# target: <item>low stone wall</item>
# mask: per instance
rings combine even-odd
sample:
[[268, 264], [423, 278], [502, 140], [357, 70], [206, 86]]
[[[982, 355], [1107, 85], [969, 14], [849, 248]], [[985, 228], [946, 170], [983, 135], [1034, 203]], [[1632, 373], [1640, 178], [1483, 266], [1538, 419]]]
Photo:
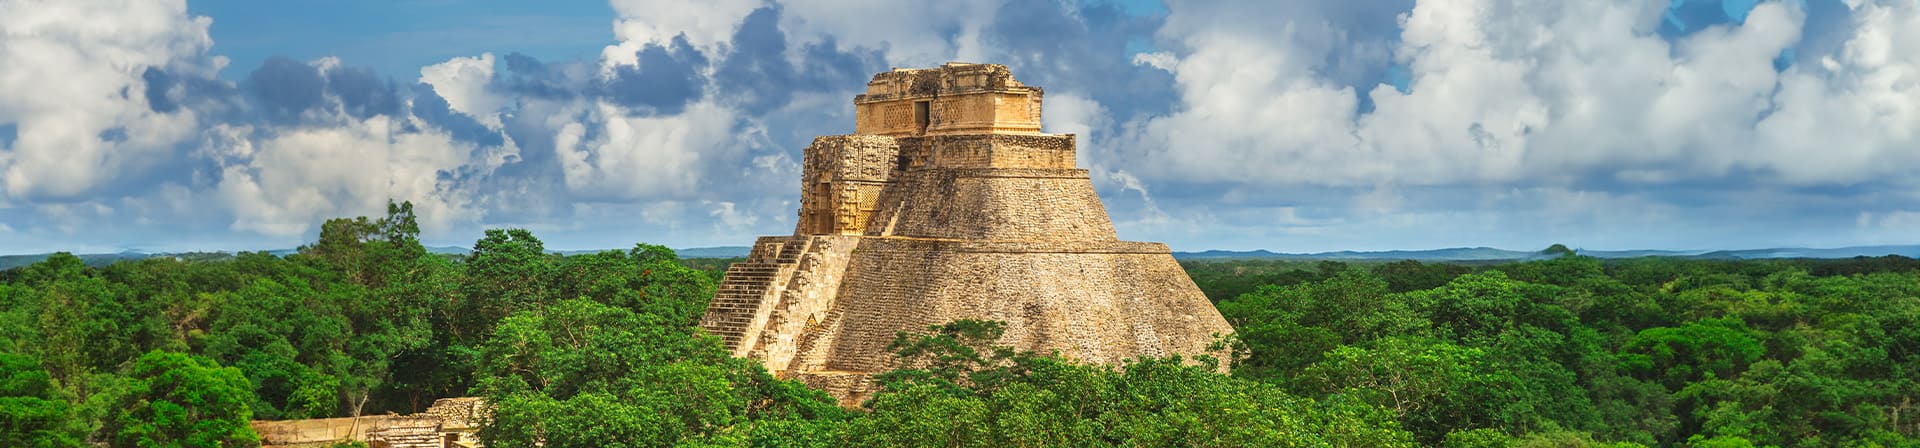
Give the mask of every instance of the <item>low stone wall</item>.
[[295, 448], [326, 447], [336, 443], [354, 441], [366, 442], [374, 448], [473, 448], [481, 446], [474, 434], [485, 410], [484, 402], [477, 398], [450, 398], [438, 400], [425, 412], [411, 415], [382, 415], [341, 418], [268, 421], [255, 421], [250, 423], [266, 448]]
[[325, 446], [336, 442], [352, 440], [364, 440], [366, 429], [388, 416], [370, 416], [372, 417], [268, 421], [252, 421], [252, 428], [260, 435], [263, 445], [267, 447], [292, 447]]

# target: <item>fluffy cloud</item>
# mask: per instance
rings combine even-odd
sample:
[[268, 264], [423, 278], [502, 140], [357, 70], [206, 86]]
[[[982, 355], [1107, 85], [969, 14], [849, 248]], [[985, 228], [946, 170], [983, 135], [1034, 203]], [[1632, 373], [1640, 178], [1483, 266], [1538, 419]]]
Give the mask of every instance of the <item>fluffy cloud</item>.
[[378, 202], [384, 198], [411, 198], [417, 205], [423, 228], [439, 231], [449, 229], [453, 223], [474, 218], [458, 191], [448, 191], [440, 173], [453, 171], [464, 163], [472, 148], [456, 144], [444, 133], [398, 131], [402, 126], [391, 117], [381, 116], [336, 126], [287, 130], [261, 140], [245, 161], [223, 166], [217, 193], [235, 210], [234, 229], [277, 235], [304, 235], [315, 224], [331, 217], [379, 214]]
[[793, 31], [796, 41], [806, 43], [833, 40], [849, 46], [884, 49], [887, 61], [901, 67], [928, 67], [951, 61], [983, 61], [990, 51], [983, 41], [983, 31], [1006, 0], [966, 0], [931, 2], [903, 2], [883, 0], [788, 0], [781, 2], [784, 12], [782, 27]]
[[1821, 57], [1819, 66], [1801, 66], [1784, 73], [1772, 98], [1775, 108], [1757, 124], [1757, 150], [1754, 157], [1785, 181], [1796, 183], [1850, 184], [1870, 179], [1892, 177], [1910, 184], [1920, 163], [1920, 154], [1914, 151], [1920, 140], [1920, 94], [1920, 6], [1910, 2], [1865, 3], [1849, 2], [1854, 14], [1854, 31], [1838, 53]]
[[[1158, 36], [1176, 49], [1138, 55], [1134, 63], [1173, 72], [1180, 92], [1176, 111], [1113, 127], [1121, 135], [1103, 157], [1153, 183], [1220, 185], [1197, 190], [1225, 191], [1211, 201], [1230, 201], [1248, 188], [1262, 188], [1279, 203], [1318, 203], [1302, 194], [1351, 198], [1345, 204], [1317, 204], [1313, 210], [1354, 220], [1382, 185], [1450, 193], [1421, 202], [1395, 204], [1403, 217], [1440, 207], [1516, 217], [1535, 204], [1497, 193], [1513, 187], [1565, 192], [1558, 199], [1603, 196], [1638, 198], [1634, 201], [1587, 203], [1641, 216], [1668, 209], [1679, 223], [1748, 218], [1747, 214], [1715, 216], [1695, 201], [1728, 194], [1692, 191], [1704, 185], [1774, 194], [1738, 198], [1776, 214], [1831, 213], [1823, 204], [1842, 203], [1869, 209], [1904, 205], [1912, 199], [1871, 199], [1860, 193], [1805, 195], [1790, 192], [1807, 188], [1909, 188], [1920, 181], [1915, 139], [1920, 8], [1906, 1], [1849, 2], [1843, 26], [1822, 26], [1830, 35], [1806, 36], [1810, 20], [1803, 5], [1777, 1], [1728, 10], [1730, 22], [1679, 33], [1663, 29], [1664, 5], [1644, 2], [1530, 2], [1506, 0], [1420, 0], [1396, 15], [1395, 33], [1372, 33], [1337, 6], [1300, 4], [1273, 8], [1221, 3], [1175, 3]], [[1405, 89], [1354, 68], [1353, 64], [1390, 67], [1405, 74]], [[1760, 230], [1735, 235], [1772, 234], [1778, 244], [1805, 244], [1810, 238]], [[1597, 216], [1584, 233], [1593, 236], [1619, 217]], [[1738, 245], [1738, 241], [1703, 236], [1693, 244]], [[1539, 235], [1583, 232], [1532, 226]], [[1673, 206], [1692, 201], [1691, 211]]]
[[614, 23], [614, 38], [620, 42], [605, 48], [601, 54], [606, 66], [633, 65], [640, 63], [635, 56], [650, 45], [663, 46], [680, 37], [689, 40], [693, 47], [705, 53], [716, 53], [724, 47], [743, 18], [763, 4], [761, 0], [611, 0], [611, 4], [619, 18]]
[[484, 53], [478, 57], [457, 57], [442, 63], [422, 68], [419, 83], [431, 86], [437, 95], [444, 99], [451, 110], [470, 116], [493, 128], [501, 127], [499, 113], [508, 103], [509, 98], [492, 91], [491, 86], [494, 77], [495, 59], [493, 53]]
[[16, 199], [68, 200], [85, 197], [124, 172], [138, 170], [165, 157], [174, 144], [188, 138], [197, 125], [195, 115], [180, 111], [165, 114], [149, 107], [144, 71], [151, 67], [206, 73], [218, 70], [224, 61], [201, 58], [212, 42], [208, 34], [209, 19], [188, 17], [184, 0], [164, 0], [133, 2], [90, 0], [0, 0], [0, 68], [0, 122], [15, 126], [15, 139], [0, 151], [0, 174], [6, 195]]
[[[723, 241], [746, 226], [790, 224], [790, 206], [763, 196], [798, 175], [790, 138], [769, 139], [768, 129], [801, 132], [763, 114], [786, 113], [793, 84], [845, 84], [850, 72], [863, 79], [879, 59], [845, 53], [828, 43], [791, 47], [776, 27], [778, 12], [757, 2], [615, 2], [614, 41], [598, 60], [542, 62], [523, 55], [458, 57], [422, 68], [415, 86], [400, 85], [335, 57], [304, 61], [272, 57], [236, 83], [217, 79], [223, 59], [209, 55], [208, 18], [188, 17], [182, 2], [69, 2], [0, 1], [0, 88], [0, 174], [0, 204], [25, 203], [0, 219], [40, 239], [26, 248], [55, 248], [85, 225], [106, 233], [130, 231], [111, 222], [178, 228], [172, 239], [189, 240], [227, 230], [278, 246], [296, 243], [326, 218], [377, 213], [388, 199], [415, 201], [428, 234], [470, 232], [482, 224], [542, 226], [581, 218], [611, 224], [628, 203], [682, 204], [636, 211], [639, 218], [683, 239]], [[682, 226], [682, 220], [723, 220], [720, 226]], [[765, 18], [743, 25], [750, 13]]]
[[0, 0], [0, 221], [13, 248], [62, 248], [88, 225], [106, 227], [91, 244], [110, 246], [163, 236], [189, 242], [290, 246], [328, 217], [377, 213], [388, 198], [415, 201], [429, 231], [459, 242], [481, 226], [515, 225], [550, 230], [559, 247], [622, 247], [636, 238], [681, 245], [728, 244], [790, 228], [799, 151], [813, 136], [851, 131], [849, 99], [876, 71], [959, 60], [1006, 63], [1026, 82], [1048, 87], [1047, 130], [1080, 134], [1081, 156], [1127, 239], [1166, 240], [1181, 248], [1265, 246], [1293, 250], [1392, 248], [1486, 244], [1519, 248], [1571, 238], [1591, 246], [1714, 247], [1892, 241], [1920, 205], [1920, 39], [1920, 6], [1906, 0], [1703, 2], [1444, 0], [1241, 2], [1168, 0], [1164, 12], [1140, 14], [1100, 1], [1026, 2], [972, 0], [915, 4], [861, 0], [613, 0], [607, 44], [588, 60], [539, 60], [525, 54], [483, 52], [426, 65], [415, 73], [378, 74], [344, 59], [271, 59], [226, 82], [205, 17], [190, 17], [182, 0], [125, 2]]
[[1742, 24], [1718, 26], [1671, 40], [1657, 33], [1665, 8], [1645, 2], [1521, 2], [1501, 0], [1423, 0], [1401, 16], [1401, 40], [1391, 57], [1410, 74], [1409, 93], [1384, 84], [1355, 92], [1344, 80], [1325, 75], [1325, 48], [1300, 35], [1328, 23], [1297, 17], [1265, 32], [1229, 27], [1186, 27], [1178, 5], [1163, 34], [1193, 50], [1176, 58], [1160, 53], [1139, 60], [1174, 71], [1181, 87], [1181, 111], [1145, 122], [1131, 155], [1157, 177], [1201, 177], [1236, 182], [1365, 186], [1383, 182], [1418, 185], [1616, 182], [1667, 183], [1750, 172], [1789, 184], [1852, 184], [1914, 170], [1912, 152], [1892, 149], [1914, 145], [1916, 45], [1916, 8], [1909, 2], [1855, 3], [1853, 32], [1838, 55], [1823, 56], [1822, 65], [1776, 69], [1776, 61], [1799, 41], [1805, 17], [1792, 3], [1770, 2], [1753, 7]]
[[584, 122], [565, 123], [558, 131], [555, 145], [566, 186], [577, 194], [596, 199], [626, 201], [638, 199], [684, 197], [695, 193], [703, 181], [703, 157], [732, 159], [728, 154], [741, 149], [732, 136], [732, 113], [707, 101], [689, 106], [682, 114], [661, 117], [633, 116], [611, 104], [595, 103]]

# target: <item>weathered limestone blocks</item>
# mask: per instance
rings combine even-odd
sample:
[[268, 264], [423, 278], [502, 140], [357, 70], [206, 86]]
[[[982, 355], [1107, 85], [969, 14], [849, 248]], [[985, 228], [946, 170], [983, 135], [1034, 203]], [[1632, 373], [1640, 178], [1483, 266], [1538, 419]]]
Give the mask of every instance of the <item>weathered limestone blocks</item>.
[[866, 229], [868, 235], [947, 239], [1033, 241], [1080, 240], [1084, 241], [1117, 240], [1115, 232], [1085, 170], [970, 170], [928, 170], [910, 171], [897, 181], [898, 187], [883, 191], [879, 200], [881, 205]]
[[886, 347], [897, 334], [962, 319], [997, 320], [1009, 325], [1000, 344], [1096, 363], [1115, 364], [1136, 356], [1221, 355], [1208, 346], [1232, 330], [1174, 260], [1164, 244], [1120, 241], [1086, 171], [1077, 168], [1074, 136], [1038, 134], [1041, 90], [1015, 81], [1004, 66], [950, 63], [937, 69], [881, 72], [856, 100], [856, 135], [820, 137], [807, 150], [799, 221], [794, 237], [761, 237], [748, 260], [732, 266], [701, 323], [737, 356], [762, 360], [773, 373], [831, 392], [846, 406], [856, 405], [876, 391], [871, 376], [898, 366]]
[[471, 448], [481, 446], [475, 434], [479, 429], [479, 422], [486, 411], [483, 399], [467, 397], [438, 399], [423, 413], [407, 415], [380, 415], [345, 418], [269, 421], [255, 421], [251, 424], [266, 448], [325, 447], [341, 442], [356, 441], [365, 442], [374, 447], [391, 448]]
[[1076, 169], [1075, 139], [1074, 135], [1019, 135], [985, 134], [981, 135], [941, 135], [921, 137], [905, 137], [899, 139], [900, 152], [905, 159], [907, 168], [1005, 168]]
[[1168, 300], [1196, 288], [1168, 254], [1038, 252], [959, 252], [903, 250], [870, 250], [859, 248], [836, 305], [846, 311], [827, 323], [837, 331], [811, 336], [825, 338], [795, 361], [806, 370], [877, 372], [889, 369], [893, 360], [886, 347], [897, 331], [915, 332], [960, 318], [1006, 321], [1007, 331], [1001, 343], [1043, 352], [1057, 351], [1063, 356], [1096, 363], [1116, 364], [1125, 359], [1142, 355], [1211, 354], [1207, 347], [1223, 329], [1214, 325], [1218, 315], [1207, 301]]

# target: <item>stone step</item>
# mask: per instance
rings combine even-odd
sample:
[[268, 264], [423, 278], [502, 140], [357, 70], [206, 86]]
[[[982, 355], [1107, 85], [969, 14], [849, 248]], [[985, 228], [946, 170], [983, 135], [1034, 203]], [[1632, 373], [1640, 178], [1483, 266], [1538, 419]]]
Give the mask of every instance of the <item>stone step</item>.
[[803, 239], [795, 243], [784, 245], [783, 250], [775, 258], [776, 264], [787, 265], [792, 264], [802, 255], [811, 249], [811, 239]]
[[773, 284], [790, 271], [795, 259], [807, 250], [809, 240], [800, 240], [771, 245], [766, 242], [756, 245], [763, 250], [756, 250], [757, 259], [751, 261], [736, 263], [728, 267], [724, 278], [701, 321], [701, 326], [710, 333], [720, 338], [729, 350], [737, 349], [753, 320], [762, 310]]

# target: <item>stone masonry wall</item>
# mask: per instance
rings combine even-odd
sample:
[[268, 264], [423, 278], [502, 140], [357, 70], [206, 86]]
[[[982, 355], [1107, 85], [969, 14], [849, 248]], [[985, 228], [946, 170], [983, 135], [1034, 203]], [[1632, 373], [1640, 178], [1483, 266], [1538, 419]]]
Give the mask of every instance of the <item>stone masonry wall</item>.
[[250, 424], [259, 435], [264, 448], [289, 448], [326, 447], [340, 442], [359, 441], [376, 448], [441, 448], [454, 447], [471, 448], [480, 446], [475, 434], [487, 408], [479, 397], [437, 399], [424, 413], [406, 415], [379, 415], [345, 418], [268, 421], [254, 421]]
[[1140, 355], [1209, 354], [1215, 333], [1231, 332], [1208, 301], [1171, 300], [1197, 290], [1169, 254], [940, 252], [857, 250], [836, 305], [838, 321], [828, 323], [838, 334], [827, 335], [834, 343], [799, 355], [799, 362], [813, 370], [880, 373], [891, 367], [893, 360], [886, 347], [896, 332], [923, 332], [926, 327], [960, 319], [999, 320], [1008, 324], [1002, 344], [1045, 353], [1056, 351], [1069, 358], [1108, 365]]
[[1037, 241], [1075, 240], [1080, 241], [1118, 239], [1085, 170], [1005, 170], [1001, 169], [941, 170], [909, 170], [879, 195], [878, 209], [866, 229], [866, 235], [946, 239]]
[[1014, 168], [1037, 169], [1076, 169], [1075, 138], [1072, 134], [1058, 135], [1018, 135], [984, 134], [899, 138], [898, 143], [900, 157], [904, 158], [903, 165], [908, 169], [943, 168]]

